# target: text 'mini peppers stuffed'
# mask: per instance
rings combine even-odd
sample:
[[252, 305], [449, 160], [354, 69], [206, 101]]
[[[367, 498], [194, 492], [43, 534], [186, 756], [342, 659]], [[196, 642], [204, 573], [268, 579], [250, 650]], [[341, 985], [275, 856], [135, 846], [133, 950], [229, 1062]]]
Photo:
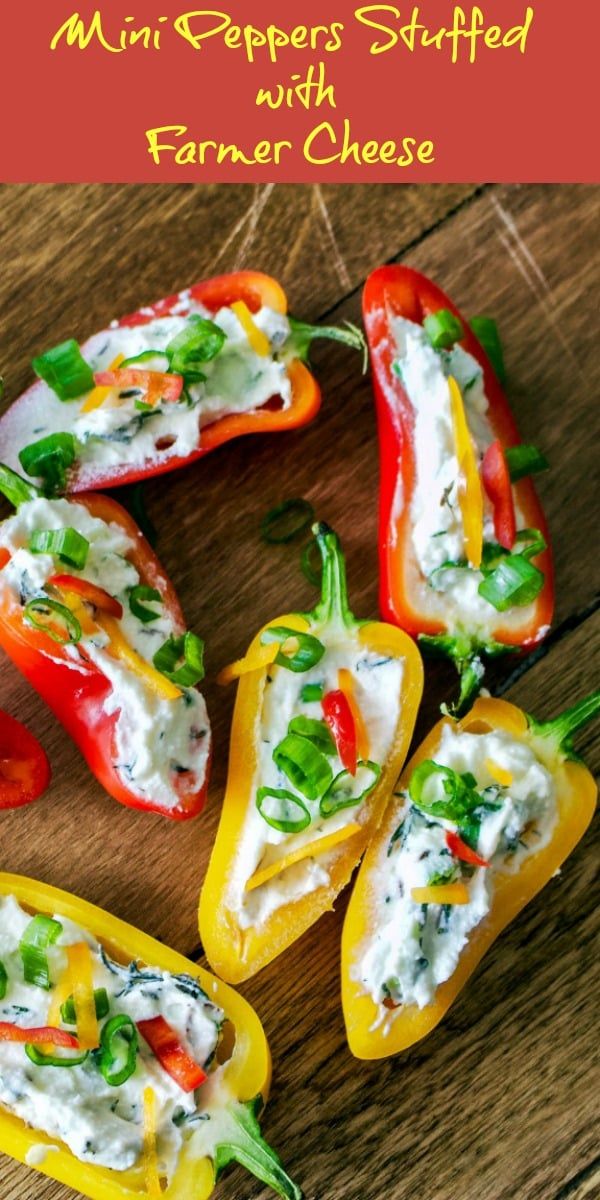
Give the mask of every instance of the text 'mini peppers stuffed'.
[[249, 433], [271, 432], [299, 427], [313, 419], [320, 406], [320, 389], [305, 363], [312, 340], [319, 337], [334, 339], [364, 351], [364, 336], [355, 328], [312, 327], [288, 317], [286, 295], [276, 281], [258, 272], [245, 271], [209, 279], [116, 322], [81, 345], [70, 339], [32, 360], [38, 379], [0, 419], [0, 461], [45, 483], [45, 490], [76, 491], [113, 487], [182, 467], [231, 439]]
[[160, 943], [96, 907], [66, 893], [24, 877], [0, 874], [0, 1150], [94, 1200], [207, 1200], [222, 1169], [237, 1161], [285, 1200], [302, 1200], [302, 1195], [260, 1133], [258, 1118], [269, 1088], [271, 1068], [269, 1050], [261, 1024], [251, 1007], [226, 985]]
[[219, 829], [200, 899], [200, 930], [203, 947], [213, 968], [230, 982], [247, 979], [283, 951], [328, 909], [349, 879], [377, 825], [410, 743], [423, 685], [422, 660], [412, 640], [393, 626], [355, 619], [348, 608], [344, 559], [337, 537], [326, 525], [313, 527], [323, 561], [322, 598], [312, 613], [281, 616], [258, 633], [244, 659], [223, 671], [222, 682], [241, 676], [233, 720], [228, 780]]
[[505, 927], [557, 872], [586, 830], [594, 812], [597, 790], [592, 775], [572, 752], [572, 737], [576, 730], [600, 711], [599, 691], [548, 723], [540, 723], [503, 700], [479, 699], [460, 723], [447, 718], [437, 724], [411, 759], [359, 871], [345, 921], [342, 943], [342, 997], [349, 1047], [358, 1058], [375, 1059], [403, 1051], [431, 1031], [442, 1018], [488, 948]]
[[132, 518], [113, 500], [98, 494], [83, 494], [75, 500], [48, 498], [8, 468], [0, 466], [0, 489], [17, 510], [0, 525], [0, 644], [65, 726], [103, 787], [123, 805], [158, 812], [176, 820], [197, 814], [205, 802], [211, 750], [211, 735], [204, 699], [195, 686], [203, 678], [203, 643], [194, 633], [187, 631], [174, 589]]
[[553, 610], [552, 564], [546, 524], [529, 475], [547, 465], [539, 450], [521, 443], [500, 382], [503, 372], [501, 349], [493, 320], [479, 317], [473, 322], [488, 352], [443, 292], [425, 277], [402, 265], [379, 268], [366, 281], [363, 303], [378, 415], [381, 469], [380, 494], [380, 605], [384, 616], [454, 660], [461, 675], [460, 710], [477, 691], [483, 672], [482, 656], [534, 647], [548, 632]]

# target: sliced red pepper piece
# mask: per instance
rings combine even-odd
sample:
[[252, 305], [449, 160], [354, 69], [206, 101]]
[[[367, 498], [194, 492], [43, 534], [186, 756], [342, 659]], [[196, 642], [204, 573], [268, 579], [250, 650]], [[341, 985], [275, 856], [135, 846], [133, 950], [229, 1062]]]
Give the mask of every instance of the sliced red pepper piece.
[[48, 583], [60, 590], [73, 592], [89, 603], [95, 608], [120, 620], [123, 615], [123, 609], [121, 603], [102, 588], [93, 584], [85, 579], [67, 574], [56, 574], [49, 578]]
[[516, 519], [511, 479], [504, 451], [500, 440], [496, 440], [488, 448], [482, 461], [481, 472], [482, 481], [486, 492], [494, 508], [494, 528], [497, 541], [506, 551], [511, 551], [514, 545], [516, 534]]
[[459, 860], [469, 864], [484, 867], [489, 867], [489, 862], [482, 857], [462, 840], [456, 832], [450, 831], [446, 831], [446, 844], [452, 855]]
[[145, 392], [147, 402], [154, 405], [161, 397], [165, 402], [176, 403], [179, 399], [183, 389], [183, 379], [181, 375], [158, 372], [136, 368], [127, 367], [95, 373], [94, 378], [95, 386], [106, 387], [113, 387], [121, 389], [138, 388]]
[[358, 756], [356, 727], [353, 714], [347, 696], [339, 689], [326, 694], [322, 700], [322, 709], [325, 720], [333, 736], [338, 754], [344, 768], [352, 775], [356, 775]]
[[76, 1037], [64, 1030], [53, 1027], [41, 1027], [23, 1028], [8, 1022], [0, 1022], [0, 1041], [12, 1042], [37, 1045], [49, 1044], [55, 1046], [73, 1049], [79, 1049], [79, 1044]]
[[23, 806], [37, 799], [46, 789], [50, 780], [50, 767], [46, 754], [35, 738], [24, 725], [0, 709], [0, 810]]
[[165, 1071], [185, 1092], [191, 1092], [207, 1080], [206, 1072], [195, 1062], [183, 1047], [176, 1032], [162, 1016], [136, 1022], [137, 1027]]

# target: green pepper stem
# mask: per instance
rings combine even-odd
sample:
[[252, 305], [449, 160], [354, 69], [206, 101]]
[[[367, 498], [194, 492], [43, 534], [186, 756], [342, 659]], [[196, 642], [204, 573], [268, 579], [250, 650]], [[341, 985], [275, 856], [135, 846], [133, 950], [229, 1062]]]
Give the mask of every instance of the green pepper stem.
[[327, 524], [320, 522], [312, 526], [312, 532], [321, 554], [322, 561], [321, 598], [311, 614], [311, 619], [319, 625], [340, 624], [348, 628], [354, 627], [357, 623], [349, 607], [345, 561], [339, 540], [335, 533]]
[[573, 735], [600, 712], [600, 688], [576, 703], [552, 720], [547, 722], [539, 722], [532, 717], [528, 716], [529, 727], [535, 735], [554, 740], [558, 743], [560, 750], [567, 754], [571, 753], [573, 749]]
[[452, 635], [448, 634], [436, 635], [420, 634], [418, 641], [436, 653], [441, 654], [451, 659], [459, 673], [460, 681], [460, 689], [458, 698], [453, 704], [440, 706], [443, 713], [457, 718], [464, 715], [472, 705], [480, 690], [486, 669], [481, 656], [494, 657], [509, 652], [514, 648], [494, 641], [482, 642], [465, 634]]
[[23, 478], [6, 465], [0, 463], [0, 492], [17, 510], [22, 503], [41, 497], [42, 493], [36, 486]]
[[304, 363], [308, 360], [311, 343], [318, 338], [336, 341], [361, 352], [363, 356], [363, 373], [366, 373], [368, 362], [368, 348], [364, 335], [360, 329], [347, 320], [343, 327], [331, 326], [314, 326], [289, 317], [289, 321], [291, 333], [284, 346], [286, 356], [300, 358]]
[[228, 1106], [228, 1114], [231, 1119], [232, 1128], [228, 1140], [215, 1145], [214, 1156], [215, 1177], [217, 1180], [222, 1172], [233, 1160], [241, 1165], [285, 1200], [303, 1200], [303, 1194], [301, 1190], [286, 1173], [279, 1157], [262, 1136], [257, 1116], [263, 1104], [259, 1095], [252, 1101], [245, 1103], [235, 1103]]

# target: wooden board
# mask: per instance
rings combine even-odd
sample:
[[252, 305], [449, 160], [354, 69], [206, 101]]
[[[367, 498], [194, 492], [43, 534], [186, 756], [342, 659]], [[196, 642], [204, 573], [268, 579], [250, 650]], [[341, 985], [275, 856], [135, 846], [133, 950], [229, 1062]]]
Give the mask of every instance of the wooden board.
[[[545, 653], [516, 669], [506, 663], [495, 671], [496, 688], [545, 717], [593, 687], [597, 677], [598, 617], [593, 612], [597, 586], [595, 396], [597, 392], [598, 190], [578, 187], [164, 187], [4, 187], [0, 192], [1, 305], [0, 362], [10, 400], [27, 383], [31, 355], [67, 335], [83, 337], [113, 317], [217, 270], [251, 265], [272, 272], [285, 283], [296, 316], [360, 319], [360, 287], [370, 267], [399, 258], [432, 274], [468, 312], [487, 311], [499, 318], [505, 342], [512, 399], [523, 435], [546, 449], [553, 466], [540, 488], [550, 518], [558, 569], [557, 625]], [[562, 872], [494, 947], [441, 1028], [400, 1060], [358, 1065], [346, 1049], [339, 998], [339, 942], [345, 899], [281, 959], [241, 989], [263, 1018], [274, 1055], [274, 1086], [264, 1127], [311, 1200], [585, 1200], [599, 1193], [594, 1014], [599, 982], [591, 948], [598, 929], [597, 846], [590, 834]], [[183, 827], [121, 808], [103, 793], [54, 719], [6, 660], [0, 666], [0, 704], [29, 723], [51, 755], [52, 788], [37, 806], [1, 817], [2, 866], [77, 891], [188, 954], [199, 952], [195, 910], [223, 795], [233, 694], [213, 685], [218, 666], [241, 654], [259, 624], [280, 612], [308, 606], [315, 597], [299, 572], [296, 550], [261, 546], [259, 519], [279, 499], [302, 494], [339, 530], [347, 550], [353, 606], [363, 616], [376, 614], [377, 453], [370, 386], [347, 351], [327, 346], [314, 355], [325, 398], [319, 421], [306, 431], [230, 444], [196, 467], [147, 486], [148, 505], [159, 530], [158, 550], [179, 591], [189, 624], [208, 639], [206, 694], [215, 734], [215, 764], [208, 811]], [[0, 1165], [1, 1200], [66, 1200], [73, 1194], [2, 1158]], [[430, 664], [419, 730], [424, 733], [455, 681], [445, 665]], [[219, 1185], [220, 1200], [267, 1200], [264, 1189], [235, 1169]], [[592, 768], [600, 762], [598, 728], [580, 739]]]

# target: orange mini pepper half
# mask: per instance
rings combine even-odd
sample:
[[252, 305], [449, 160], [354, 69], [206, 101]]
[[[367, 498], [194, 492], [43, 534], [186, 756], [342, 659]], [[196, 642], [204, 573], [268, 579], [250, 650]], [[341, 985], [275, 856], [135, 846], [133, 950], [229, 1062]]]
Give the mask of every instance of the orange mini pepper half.
[[[281, 953], [333, 905], [373, 835], [405, 757], [412, 733], [423, 686], [422, 660], [412, 640], [401, 631], [383, 623], [356, 621], [348, 607], [344, 558], [336, 535], [324, 524], [313, 528], [323, 561], [321, 601], [311, 613], [286, 615], [266, 625], [252, 642], [246, 657], [256, 663], [261, 646], [279, 644], [276, 660], [244, 675], [239, 682], [232, 729], [228, 779], [219, 829], [200, 898], [199, 923], [202, 943], [212, 968], [231, 983], [250, 977]], [[339, 747], [324, 717], [322, 699], [335, 688], [344, 670], [355, 683], [353, 700], [369, 727], [370, 760], [358, 760], [355, 774], [344, 767]], [[389, 714], [384, 755], [374, 762], [384, 743], [378, 725], [383, 707]], [[376, 676], [376, 669], [387, 667], [396, 674]], [[373, 695], [379, 692], [380, 709], [373, 709]]]
[[[456, 723], [447, 717], [435, 726], [406, 766], [396, 794], [362, 863], [347, 912], [342, 937], [342, 1001], [348, 1041], [352, 1054], [361, 1059], [378, 1059], [401, 1052], [423, 1038], [437, 1025], [499, 934], [559, 870], [586, 831], [595, 809], [597, 790], [593, 777], [572, 752], [572, 735], [600, 710], [600, 691], [573, 706], [553, 721], [541, 724], [512, 704], [502, 700], [479, 698], [466, 718]], [[365, 956], [378, 936], [380, 901], [388, 883], [387, 858], [396, 840], [402, 841], [403, 830], [410, 817], [411, 782], [417, 769], [433, 768], [445, 727], [476, 735], [501, 731], [528, 747], [553, 779], [557, 814], [549, 837], [543, 839], [539, 850], [530, 849], [512, 869], [503, 869], [480, 858], [459, 853], [454, 859], [466, 861], [470, 880], [477, 865], [491, 882], [491, 902], [487, 914], [471, 929], [452, 975], [437, 986], [431, 1001], [420, 1008], [416, 1002], [404, 1005], [387, 997], [378, 1004], [363, 982]], [[461, 776], [466, 789], [475, 784], [471, 776]], [[416, 898], [434, 904], [432, 895]], [[430, 798], [426, 812], [436, 812]], [[481, 776], [490, 775], [484, 762]], [[457, 848], [451, 837], [447, 846]], [[444, 890], [463, 885], [449, 884]]]
[[[303, 1200], [301, 1191], [286, 1174], [277, 1155], [262, 1138], [257, 1118], [268, 1093], [271, 1073], [270, 1053], [262, 1026], [251, 1006], [228, 986], [171, 949], [92, 904], [53, 887], [25, 877], [0, 873], [0, 896], [13, 896], [25, 910], [69, 919], [89, 932], [113, 959], [124, 964], [134, 962], [197, 980], [210, 1000], [224, 1011], [226, 1020], [233, 1028], [235, 1038], [224, 1038], [200, 1092], [202, 1108], [208, 1119], [197, 1121], [182, 1146], [170, 1175], [158, 1180], [153, 1096], [140, 1096], [140, 1108], [147, 1110], [140, 1134], [140, 1156], [135, 1166], [126, 1170], [112, 1169], [79, 1160], [63, 1143], [30, 1126], [5, 1107], [0, 1108], [0, 1151], [23, 1163], [30, 1164], [35, 1147], [35, 1169], [92, 1200], [141, 1200], [159, 1193], [166, 1200], [208, 1200], [219, 1174], [230, 1162], [237, 1161], [286, 1200]], [[62, 1029], [18, 1030], [21, 1039], [76, 1048], [78, 1040]], [[14, 1040], [12, 1025], [6, 1036]]]

